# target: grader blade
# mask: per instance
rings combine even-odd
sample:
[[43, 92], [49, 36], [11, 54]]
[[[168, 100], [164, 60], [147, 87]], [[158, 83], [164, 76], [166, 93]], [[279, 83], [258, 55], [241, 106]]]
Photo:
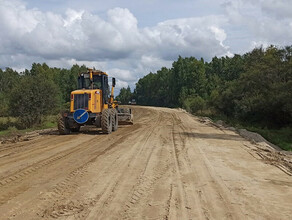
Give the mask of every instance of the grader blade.
[[132, 110], [128, 108], [119, 108], [118, 111], [118, 123], [121, 125], [133, 125], [133, 117]]

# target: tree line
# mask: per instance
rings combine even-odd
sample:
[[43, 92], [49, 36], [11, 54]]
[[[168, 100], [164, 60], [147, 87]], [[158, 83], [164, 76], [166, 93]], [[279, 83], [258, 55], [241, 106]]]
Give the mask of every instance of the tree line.
[[[133, 93], [131, 92], [130, 87], [121, 89], [118, 98], [124, 105], [134, 98], [139, 105], [146, 105], [170, 107], [182, 107], [193, 113], [201, 113], [210, 112], [268, 127], [279, 127], [292, 126], [292, 45], [282, 48], [271, 46], [267, 48], [257, 48], [242, 55], [237, 54], [232, 57], [215, 57], [209, 62], [193, 57], [184, 58], [180, 56], [173, 63], [171, 68], [163, 67], [155, 73], [151, 72], [139, 80]], [[69, 108], [70, 92], [77, 88], [77, 77], [80, 72], [86, 71], [86, 66], [73, 65], [71, 69], [51, 68], [46, 64], [33, 63], [31, 68], [20, 73], [10, 68], [0, 71], [0, 117], [18, 117], [20, 128], [26, 128], [42, 122], [43, 115], [56, 114], [63, 108]]]
[[[88, 70], [85, 66], [73, 65], [71, 69], [51, 68], [46, 64], [33, 63], [31, 69], [19, 73], [10, 68], [6, 68], [4, 71], [0, 69], [0, 117], [14, 117], [18, 118], [17, 128], [27, 128], [37, 124], [40, 124], [44, 116], [51, 114], [56, 114], [63, 108], [68, 108], [68, 106], [63, 106], [70, 101], [70, 91], [77, 89], [77, 77], [79, 72]], [[6, 127], [1, 127], [2, 131]], [[4, 126], [10, 126], [8, 123]]]
[[211, 114], [218, 114], [266, 127], [278, 127], [291, 126], [292, 122], [292, 46], [288, 46], [281, 48], [275, 46], [271, 46], [267, 48], [256, 48], [251, 51], [241, 55], [236, 54], [232, 57], [214, 57], [210, 62], [206, 62], [203, 58], [188, 57], [184, 58], [180, 56], [173, 63], [171, 68], [167, 68], [163, 67], [155, 73], [152, 72], [137, 81], [135, 91], [129, 95], [124, 87], [118, 97], [126, 102], [134, 97], [139, 105], [145, 105], [171, 107], [182, 107], [193, 113], [213, 112]]

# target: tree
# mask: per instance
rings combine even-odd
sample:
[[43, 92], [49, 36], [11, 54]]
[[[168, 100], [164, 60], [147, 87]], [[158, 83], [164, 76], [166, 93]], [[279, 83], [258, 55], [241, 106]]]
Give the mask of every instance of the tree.
[[42, 116], [48, 114], [53, 113], [56, 107], [59, 103], [58, 96], [58, 91], [57, 87], [53, 82], [49, 80], [45, 80], [41, 77], [34, 75], [29, 76], [23, 76], [20, 80], [18, 84], [13, 88], [9, 101], [11, 113], [12, 116], [18, 117], [20, 121], [26, 129], [27, 128], [33, 126], [33, 125], [41, 123]]
[[199, 111], [203, 112], [202, 111], [205, 107], [206, 104], [204, 99], [199, 96], [191, 96], [193, 97], [188, 97], [188, 98], [184, 100], [183, 107], [189, 112], [193, 113], [197, 113]]
[[[284, 50], [280, 50], [273, 45], [265, 50], [260, 49], [256, 49], [244, 57], [247, 59], [247, 64], [245, 67], [245, 73], [230, 87], [232, 91], [233, 95], [231, 94], [223, 95], [223, 98], [229, 96], [230, 102], [235, 103], [234, 108], [234, 115], [242, 120], [259, 123], [265, 126], [284, 126], [290, 124], [292, 116], [290, 107], [292, 94], [291, 85], [292, 80], [291, 69], [292, 65], [289, 65], [289, 59], [285, 60], [284, 57], [289, 57]], [[234, 95], [236, 92], [238, 95]]]
[[3, 116], [9, 116], [9, 98], [11, 94], [12, 89], [16, 86], [19, 80], [19, 76], [20, 77], [18, 73], [10, 68], [6, 68], [5, 72], [0, 69], [0, 117]]
[[179, 57], [177, 61], [173, 63], [170, 76], [170, 86], [171, 104], [174, 106], [182, 106], [184, 101], [190, 96], [195, 96], [197, 95], [203, 97], [207, 94], [206, 88], [206, 84], [205, 65], [203, 59], [199, 60], [193, 57], [186, 58]]
[[116, 98], [117, 100], [121, 102], [121, 104], [128, 104], [130, 100], [131, 102], [132, 98], [132, 95], [130, 87], [129, 86], [126, 88], [121, 88], [119, 95]]

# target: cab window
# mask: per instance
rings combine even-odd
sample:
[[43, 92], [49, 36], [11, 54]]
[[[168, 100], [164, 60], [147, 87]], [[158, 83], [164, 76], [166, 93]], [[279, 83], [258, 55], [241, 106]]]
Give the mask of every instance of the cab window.
[[98, 75], [93, 75], [93, 89], [102, 89], [102, 77]]

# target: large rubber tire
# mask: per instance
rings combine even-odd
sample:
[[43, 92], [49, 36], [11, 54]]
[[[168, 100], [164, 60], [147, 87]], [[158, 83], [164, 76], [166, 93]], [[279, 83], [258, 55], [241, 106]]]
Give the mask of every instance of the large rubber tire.
[[118, 128], [118, 113], [116, 109], [112, 108], [111, 111], [113, 119], [112, 122], [112, 131], [116, 131]]
[[112, 118], [113, 120], [112, 115], [110, 109], [106, 109], [102, 111], [101, 122], [101, 124], [102, 132], [106, 134], [110, 134], [112, 131]]
[[58, 120], [58, 128], [59, 134], [64, 135], [70, 134], [70, 130], [66, 125], [66, 120], [60, 113]]

